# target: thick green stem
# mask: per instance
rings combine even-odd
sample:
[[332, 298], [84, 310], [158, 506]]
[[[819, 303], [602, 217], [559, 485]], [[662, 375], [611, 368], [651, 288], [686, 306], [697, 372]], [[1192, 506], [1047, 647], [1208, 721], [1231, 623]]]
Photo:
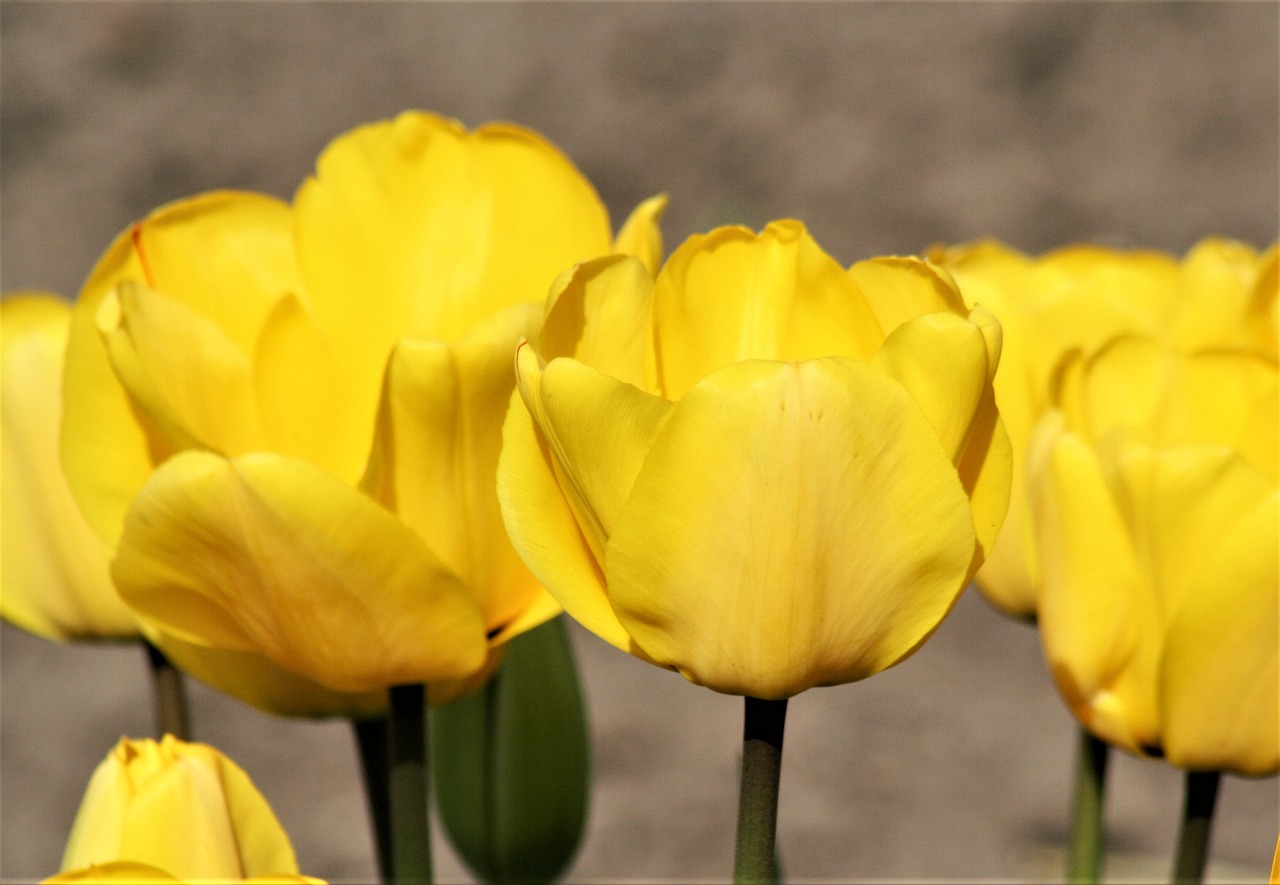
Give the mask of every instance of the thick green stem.
[[1104, 823], [1105, 783], [1109, 749], [1106, 743], [1094, 737], [1082, 727], [1079, 731], [1077, 764], [1069, 849], [1067, 881], [1077, 883], [1100, 883], [1105, 840]]
[[428, 807], [428, 755], [425, 687], [420, 684], [393, 686], [390, 690], [391, 717], [388, 743], [389, 763], [389, 790], [391, 825], [391, 881], [397, 885], [423, 885], [432, 881], [432, 869]]
[[1220, 782], [1220, 772], [1214, 771], [1204, 772], [1188, 771], [1185, 777], [1184, 805], [1173, 877], [1173, 881], [1179, 885], [1197, 885], [1202, 881], [1207, 862], [1213, 814]]
[[147, 659], [152, 681], [156, 727], [159, 736], [170, 734], [183, 741], [191, 740], [190, 719], [183, 675], [161, 651], [146, 640], [142, 640]]
[[377, 863], [380, 879], [385, 882], [390, 878], [392, 866], [391, 848], [388, 759], [389, 745], [389, 725], [387, 717], [381, 716], [376, 718], [352, 721], [361, 767], [363, 782], [376, 850]]
[[781, 763], [787, 701], [767, 701], [745, 696], [742, 764], [734, 871], [734, 885], [766, 885], [774, 880], [776, 825]]

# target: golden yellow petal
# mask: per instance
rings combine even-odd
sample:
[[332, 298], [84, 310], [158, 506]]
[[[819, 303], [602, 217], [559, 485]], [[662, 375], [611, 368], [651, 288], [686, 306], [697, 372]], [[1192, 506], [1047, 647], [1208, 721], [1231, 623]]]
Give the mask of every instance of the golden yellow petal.
[[758, 235], [743, 228], [727, 227], [690, 238], [672, 254], [657, 279], [653, 305], [658, 390], [668, 399], [678, 399], [699, 380], [719, 368], [748, 359], [798, 360], [831, 355], [870, 359], [885, 337], [874, 314], [853, 279], [813, 240], [799, 221], [776, 221]]
[[1160, 673], [1160, 698], [1165, 755], [1170, 764], [1183, 768], [1225, 770], [1255, 776], [1275, 774], [1280, 768], [1280, 691], [1280, 549], [1280, 494], [1273, 488], [1248, 506], [1240, 506], [1211, 548], [1170, 625]]
[[131, 509], [112, 574], [122, 595], [142, 620], [187, 642], [261, 654], [279, 666], [336, 691], [356, 693], [378, 690], [397, 684], [465, 676], [483, 664], [486, 648], [482, 617], [469, 593], [409, 528], [368, 499], [306, 462], [263, 453], [230, 461], [199, 451], [175, 456], [155, 472]]
[[516, 303], [541, 303], [556, 275], [574, 263], [610, 252], [611, 238], [607, 213], [591, 185], [556, 148], [536, 134], [511, 125], [491, 125], [468, 133], [458, 123], [422, 112], [406, 112], [393, 119], [356, 128], [334, 140], [318, 158], [316, 175], [303, 184], [295, 199], [297, 250], [320, 330], [335, 343], [340, 369], [351, 381], [353, 401], [376, 411], [384, 363], [395, 343], [408, 334], [455, 342], [480, 320]]
[[263, 439], [250, 360], [218, 326], [177, 300], [154, 291], [142, 283], [124, 282], [102, 302], [97, 318], [113, 370], [137, 408], [152, 422], [174, 449], [204, 448], [229, 456], [262, 448]]
[[875, 314], [883, 331], [887, 335], [904, 323], [926, 314], [943, 312], [963, 317], [969, 312], [955, 283], [944, 269], [928, 262], [908, 257], [879, 257], [855, 263], [848, 271]]
[[717, 691], [767, 698], [787, 697], [816, 685], [843, 683], [870, 676], [910, 655], [934, 630], [962, 592], [975, 541], [968, 501], [937, 435], [900, 385], [867, 365], [842, 357], [793, 363], [749, 360], [715, 372], [684, 394], [656, 440], [618, 517], [609, 543], [606, 568], [611, 604], [636, 643], [652, 658]]
[[667, 194], [658, 194], [643, 201], [635, 208], [620, 229], [614, 242], [614, 251], [634, 256], [642, 262], [651, 276], [656, 276], [662, 264], [663, 254], [663, 239], [660, 224], [661, 218], [668, 204]]
[[531, 303], [502, 311], [456, 343], [410, 338], [400, 342], [389, 360], [375, 444], [363, 488], [409, 526], [471, 592], [484, 616], [486, 633], [505, 628], [542, 594], [536, 582], [518, 558], [504, 530], [496, 492], [496, 477], [502, 425], [516, 383], [510, 357], [518, 342], [536, 331], [541, 310]]

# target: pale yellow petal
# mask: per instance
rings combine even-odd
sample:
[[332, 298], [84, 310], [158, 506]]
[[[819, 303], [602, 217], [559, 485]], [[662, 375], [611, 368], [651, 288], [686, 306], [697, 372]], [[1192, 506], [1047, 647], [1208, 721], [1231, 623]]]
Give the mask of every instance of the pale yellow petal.
[[176, 451], [203, 447], [230, 457], [262, 447], [263, 437], [249, 359], [219, 327], [177, 300], [154, 291], [142, 283], [124, 282], [102, 302], [97, 321], [114, 371], [137, 408], [152, 422]]
[[516, 383], [510, 356], [521, 339], [535, 333], [541, 310], [531, 303], [500, 312], [457, 343], [408, 338], [399, 343], [389, 361], [374, 449], [362, 488], [400, 517], [468, 588], [484, 614], [486, 633], [500, 630], [520, 616], [541, 594], [536, 582], [518, 558], [504, 530], [496, 492], [496, 476], [502, 425]]
[[0, 455], [0, 616], [24, 629], [53, 640], [137, 637], [136, 624], [113, 587], [108, 570], [109, 549], [87, 522], [75, 502], [65, 480], [58, 455], [63, 358], [70, 319], [70, 306], [55, 295], [44, 293], [13, 293], [0, 302]]
[[110, 883], [123, 883], [123, 885], [142, 885], [142, 883], [183, 883], [181, 879], [151, 865], [127, 860], [95, 864], [62, 872], [42, 880], [40, 885], [110, 885]]
[[614, 251], [634, 256], [640, 260], [651, 275], [656, 275], [661, 267], [663, 256], [663, 239], [660, 224], [661, 218], [668, 204], [667, 194], [658, 194], [643, 201], [634, 209], [620, 229], [614, 242]]
[[749, 359], [797, 360], [832, 355], [870, 359], [885, 337], [873, 312], [856, 283], [835, 260], [825, 253], [798, 221], [777, 221], [757, 235], [743, 228], [727, 227], [690, 238], [673, 253], [657, 278], [653, 307], [658, 388], [667, 399], [677, 399], [704, 376], [727, 365]]
[[813, 686], [853, 681], [876, 673], [908, 656], [930, 635], [961, 593], [975, 542], [968, 502], [935, 432], [901, 387], [870, 366], [848, 359], [828, 358], [795, 363], [748, 361], [714, 372], [684, 395], [656, 440], [613, 529], [606, 565], [611, 603], [637, 644], [654, 659], [717, 691], [768, 698], [787, 697]]
[[1169, 763], [1182, 768], [1224, 770], [1255, 776], [1275, 774], [1280, 768], [1280, 673], [1280, 549], [1280, 494], [1273, 488], [1248, 506], [1241, 506], [1223, 527], [1218, 543], [1212, 547], [1168, 630], [1160, 674], [1161, 711], [1165, 754]]
[[473, 598], [413, 532], [380, 507], [312, 465], [277, 455], [250, 455], [231, 461], [199, 451], [175, 456], [155, 473], [132, 507], [112, 573], [121, 594], [141, 618], [185, 641], [236, 651], [256, 651], [278, 665], [339, 692], [367, 692], [398, 684], [464, 676], [482, 665], [485, 655], [484, 625]]

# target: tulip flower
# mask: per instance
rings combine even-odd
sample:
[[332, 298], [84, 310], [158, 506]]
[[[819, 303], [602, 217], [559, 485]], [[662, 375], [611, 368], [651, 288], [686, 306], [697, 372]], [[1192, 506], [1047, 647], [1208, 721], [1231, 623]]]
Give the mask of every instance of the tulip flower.
[[0, 304], [0, 400], [4, 412], [0, 424], [0, 462], [2, 466], [0, 556], [0, 616], [25, 630], [50, 640], [125, 640], [139, 636], [135, 621], [113, 587], [108, 570], [109, 548], [90, 528], [69, 491], [58, 460], [58, 437], [61, 419], [61, 375], [71, 307], [54, 294], [28, 292], [8, 294]]
[[[525, 129], [498, 123], [475, 131], [420, 112], [341, 135], [325, 150], [291, 205], [251, 193], [215, 192], [165, 206], [121, 235], [96, 266], [77, 302], [67, 359], [63, 460], [72, 489], [97, 532], [116, 552], [112, 573], [120, 592], [156, 642], [185, 670], [266, 710], [289, 713], [366, 713], [384, 708], [389, 685], [431, 682], [431, 701], [441, 703], [483, 680], [502, 642], [560, 611], [520, 562], [506, 540], [493, 487], [503, 416], [513, 385], [508, 354], [519, 336], [534, 334], [545, 289], [564, 266], [614, 250], [605, 209], [590, 184], [551, 144]], [[645, 202], [619, 236], [616, 246], [649, 256], [661, 250], [655, 227], [662, 200]]]
[[1027, 479], [1032, 520], [1044, 584], [1039, 605], [1041, 635], [1050, 670], [1068, 706], [1086, 729], [1107, 743], [1193, 771], [1223, 770], [1256, 776], [1280, 771], [1280, 665], [1279, 494], [1277, 480], [1277, 365], [1274, 356], [1231, 347], [1185, 354], [1146, 338], [1129, 336], [1113, 340], [1092, 355], [1074, 355], [1063, 365], [1053, 392], [1053, 407], [1030, 435]]
[[162, 741], [122, 739], [93, 774], [73, 826], [63, 859], [62, 873], [45, 881], [52, 883], [127, 882], [320, 883], [318, 879], [300, 876], [293, 849], [274, 813], [244, 771], [211, 746], [184, 742], [167, 735]]
[[954, 276], [967, 305], [980, 305], [995, 314], [1004, 329], [1004, 347], [995, 383], [997, 402], [1016, 454], [1006, 528], [975, 579], [986, 598], [1002, 612], [1017, 618], [1035, 619], [1039, 577], [1025, 502], [1025, 450], [1032, 427], [1048, 406], [1049, 385], [1055, 365], [1063, 354], [1075, 348], [1093, 349], [1118, 333], [1158, 334], [1167, 327], [1180, 290], [1180, 267], [1174, 257], [1151, 251], [1122, 252], [1095, 246], [1066, 247], [1034, 259], [991, 240], [929, 253]]
[[843, 270], [796, 221], [779, 221], [758, 234], [733, 226], [687, 240], [655, 277], [637, 260], [616, 256], [583, 263], [562, 276], [548, 297], [544, 327], [536, 340], [517, 350], [518, 395], [507, 418], [498, 481], [503, 513], [514, 544], [533, 572], [570, 615], [609, 643], [716, 691], [781, 700], [815, 686], [857, 681], [901, 661], [920, 647], [950, 609], [994, 542], [1007, 503], [1009, 446], [995, 410], [991, 385], [1000, 352], [1000, 327], [986, 310], [967, 310], [947, 275], [921, 260], [878, 259]]

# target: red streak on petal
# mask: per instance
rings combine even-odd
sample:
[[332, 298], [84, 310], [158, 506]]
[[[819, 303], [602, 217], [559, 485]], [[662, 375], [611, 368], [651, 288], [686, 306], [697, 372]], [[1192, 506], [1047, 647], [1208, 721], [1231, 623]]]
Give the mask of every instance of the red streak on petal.
[[136, 224], [132, 227], [131, 236], [135, 251], [141, 263], [145, 280], [149, 287], [154, 288], [155, 286], [154, 278], [147, 260], [146, 253], [142, 245], [142, 228], [141, 224]]

